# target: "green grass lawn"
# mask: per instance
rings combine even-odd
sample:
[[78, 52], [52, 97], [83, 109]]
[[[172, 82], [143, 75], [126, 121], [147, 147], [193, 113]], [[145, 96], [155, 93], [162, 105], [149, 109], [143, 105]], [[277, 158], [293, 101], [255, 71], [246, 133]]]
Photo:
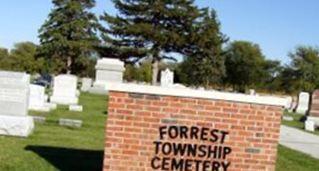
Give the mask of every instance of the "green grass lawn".
[[318, 171], [319, 169], [319, 160], [302, 153], [292, 150], [281, 145], [279, 145], [278, 155], [276, 169], [278, 171]]
[[289, 116], [293, 117], [294, 120], [292, 121], [287, 121], [283, 120], [282, 123], [284, 125], [292, 127], [299, 129], [305, 130], [304, 129], [304, 123], [303, 121], [304, 115], [295, 113], [290, 113], [286, 111], [285, 113], [284, 111], [284, 116]]
[[[0, 136], [0, 171], [45, 171], [58, 170], [69, 171], [76, 170], [91, 171], [102, 171], [104, 138], [104, 130], [107, 113], [107, 97], [82, 93], [80, 98], [80, 102], [84, 107], [84, 112], [69, 112], [66, 107], [61, 106], [56, 110], [46, 114], [34, 112], [31, 112], [31, 115], [45, 116], [48, 122], [44, 124], [36, 124], [35, 130], [30, 137], [26, 138], [4, 137]], [[279, 145], [277, 165], [277, 171], [314, 171], [319, 170], [319, 160], [313, 158], [309, 156], [289, 149]], [[58, 118], [64, 118], [79, 119], [83, 121], [83, 128], [78, 128], [62, 127], [57, 124]], [[296, 123], [288, 123], [291, 124], [298, 124]]]
[[313, 132], [304, 130], [304, 124], [305, 116], [300, 114], [294, 113], [285, 112], [284, 115], [286, 116], [290, 116], [294, 118], [294, 120], [292, 121], [284, 121], [283, 119], [282, 124], [290, 127], [296, 128], [303, 131], [314, 134], [319, 135], [319, 131], [318, 129]]
[[[81, 93], [80, 102], [84, 108], [84, 112], [79, 113], [75, 112], [69, 112], [67, 107], [59, 106], [58, 110], [43, 114], [35, 112], [31, 112], [31, 115], [39, 115], [47, 117], [47, 123], [43, 124], [36, 124], [35, 129], [31, 136], [27, 138], [3, 137], [0, 136], [0, 171], [31, 171], [35, 170], [39, 171], [62, 170], [102, 170], [104, 138], [104, 131], [106, 118], [107, 102], [107, 96], [90, 95]], [[79, 119], [83, 121], [82, 128], [78, 128], [62, 127], [57, 124], [58, 118], [64, 118]]]

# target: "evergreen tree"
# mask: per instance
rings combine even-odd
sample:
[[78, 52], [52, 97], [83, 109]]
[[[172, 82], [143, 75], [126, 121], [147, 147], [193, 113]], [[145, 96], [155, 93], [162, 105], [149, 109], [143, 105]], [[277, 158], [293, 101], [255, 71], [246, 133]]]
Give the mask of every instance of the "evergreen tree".
[[95, 4], [95, 0], [53, 0], [54, 7], [48, 18], [39, 30], [39, 36], [41, 45], [38, 51], [38, 56], [45, 57], [49, 62], [50, 68], [54, 68], [57, 73], [64, 72], [78, 74], [82, 70], [86, 68], [90, 56], [92, 56], [93, 48], [98, 44], [98, 40], [96, 36], [97, 20], [94, 14], [89, 11]]
[[195, 31], [191, 33], [193, 34], [192, 38], [189, 42], [192, 47], [190, 53], [189, 51], [188, 56], [180, 66], [181, 81], [187, 84], [192, 85], [199, 86], [203, 86], [207, 87], [221, 83], [223, 77], [225, 76], [224, 53], [222, 46], [228, 39], [220, 32], [220, 24], [217, 18], [215, 10], [203, 9], [201, 18], [195, 25]]
[[102, 37], [106, 46], [100, 48], [100, 53], [104, 56], [119, 58], [125, 61], [134, 63], [144, 58], [148, 57], [152, 59], [152, 83], [155, 84], [157, 80], [159, 62], [164, 59], [170, 59], [175, 60], [174, 56], [170, 55], [174, 52], [185, 54], [186, 50], [190, 48], [189, 40], [190, 40], [194, 30], [194, 24], [200, 15], [199, 9], [194, 5], [193, 0], [173, 0], [169, 1], [157, 0], [113, 0], [115, 6], [119, 11], [119, 15], [116, 16], [112, 16], [106, 13], [100, 18], [107, 22], [108, 26], [101, 29], [103, 33]]

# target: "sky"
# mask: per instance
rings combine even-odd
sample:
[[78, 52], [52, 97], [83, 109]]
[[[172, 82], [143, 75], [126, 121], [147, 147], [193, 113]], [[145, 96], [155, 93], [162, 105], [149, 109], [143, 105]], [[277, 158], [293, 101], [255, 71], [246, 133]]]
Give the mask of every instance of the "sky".
[[[319, 45], [319, 22], [317, 22], [319, 15], [318, 9], [319, 5], [319, 0], [225, 0], [195, 0], [196, 5], [203, 7], [209, 7], [216, 10], [221, 24], [221, 31], [229, 37], [230, 41], [239, 40], [243, 40], [252, 42], [258, 44], [262, 50], [266, 58], [280, 60], [284, 64], [289, 63], [288, 53], [293, 51], [299, 45], [315, 46]], [[8, 48], [12, 48], [16, 42], [31, 41], [35, 43], [39, 43], [38, 36], [38, 30], [46, 19], [53, 6], [50, 0], [0, 0], [0, 47]], [[93, 10], [98, 16], [105, 12], [116, 14], [116, 10], [110, 0], [96, 0], [96, 6]]]

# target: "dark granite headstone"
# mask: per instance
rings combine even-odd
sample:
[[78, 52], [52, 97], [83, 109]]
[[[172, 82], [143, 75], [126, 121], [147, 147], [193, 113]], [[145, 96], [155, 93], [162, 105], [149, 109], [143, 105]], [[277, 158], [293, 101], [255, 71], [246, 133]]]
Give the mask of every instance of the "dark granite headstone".
[[312, 94], [312, 97], [310, 109], [309, 115], [315, 117], [319, 117], [319, 89], [315, 90]]

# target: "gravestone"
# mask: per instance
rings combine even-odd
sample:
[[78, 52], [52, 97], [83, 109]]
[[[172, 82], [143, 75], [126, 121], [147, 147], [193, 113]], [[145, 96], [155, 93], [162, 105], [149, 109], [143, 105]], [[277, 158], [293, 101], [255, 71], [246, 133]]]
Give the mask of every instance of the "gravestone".
[[29, 90], [30, 75], [24, 73], [14, 72], [0, 71], [0, 135], [19, 136], [23, 137], [27, 137], [33, 130], [34, 126], [33, 117], [28, 116]]
[[107, 92], [108, 86], [113, 83], [122, 83], [123, 81], [123, 73], [125, 69], [124, 67], [124, 63], [118, 59], [104, 58], [98, 60], [96, 66], [95, 65], [96, 73], [96, 77], [92, 87], [89, 91], [89, 92], [97, 94], [106, 94]]
[[93, 82], [91, 78], [82, 78], [82, 80], [81, 91], [85, 92], [89, 91], [89, 90], [92, 86], [92, 82]]
[[53, 103], [47, 103], [46, 106], [47, 106], [51, 109], [49, 110], [53, 110], [57, 109], [57, 104]]
[[53, 94], [50, 99], [51, 102], [53, 103], [67, 105], [76, 104], [78, 103], [77, 90], [77, 77], [73, 75], [59, 75], [55, 77], [54, 76]]
[[298, 105], [296, 109], [296, 113], [298, 113], [304, 115], [306, 114], [309, 108], [309, 97], [310, 99], [309, 93], [305, 92], [301, 92], [298, 97]]
[[315, 117], [319, 117], [319, 90], [315, 90], [312, 94], [312, 98], [310, 108], [309, 116]]
[[318, 125], [319, 127], [319, 90], [314, 90], [316, 91], [312, 92], [312, 96], [311, 103], [310, 107], [309, 116], [307, 116], [307, 121], [313, 121], [317, 127]]
[[287, 103], [285, 107], [285, 109], [290, 109], [292, 105], [293, 99], [290, 95], [289, 97], [286, 97], [287, 101]]
[[34, 122], [43, 124], [46, 123], [46, 118], [41, 116], [33, 116]]
[[29, 105], [29, 110], [33, 110], [45, 112], [49, 112], [51, 109], [46, 100], [47, 100], [45, 94], [45, 88], [43, 86], [31, 84], [30, 87]]
[[310, 120], [306, 120], [308, 121], [305, 121], [305, 130], [313, 132], [315, 131], [315, 122]]
[[61, 118], [59, 120], [59, 125], [63, 126], [78, 127], [78, 128], [82, 127], [82, 120], [69, 119]]
[[276, 167], [277, 150], [280, 133], [281, 118], [286, 102], [285, 98], [262, 96], [254, 96], [239, 94], [188, 89], [180, 89], [167, 87], [125, 84], [119, 84], [109, 88], [108, 117], [106, 124], [103, 171], [132, 170], [158, 171], [165, 170], [192, 171], [199, 170], [221, 171], [232, 170], [266, 170], [273, 171]]
[[255, 94], [256, 96], [256, 92], [255, 89], [249, 89], [249, 94], [254, 96]]
[[83, 112], [83, 106], [81, 105], [69, 105], [69, 111], [79, 112]]
[[293, 117], [289, 116], [283, 116], [283, 120], [288, 121], [293, 121], [295, 119]]
[[161, 86], [166, 87], [170, 87], [174, 85], [174, 73], [172, 72], [167, 68], [166, 70], [162, 71], [161, 72]]

